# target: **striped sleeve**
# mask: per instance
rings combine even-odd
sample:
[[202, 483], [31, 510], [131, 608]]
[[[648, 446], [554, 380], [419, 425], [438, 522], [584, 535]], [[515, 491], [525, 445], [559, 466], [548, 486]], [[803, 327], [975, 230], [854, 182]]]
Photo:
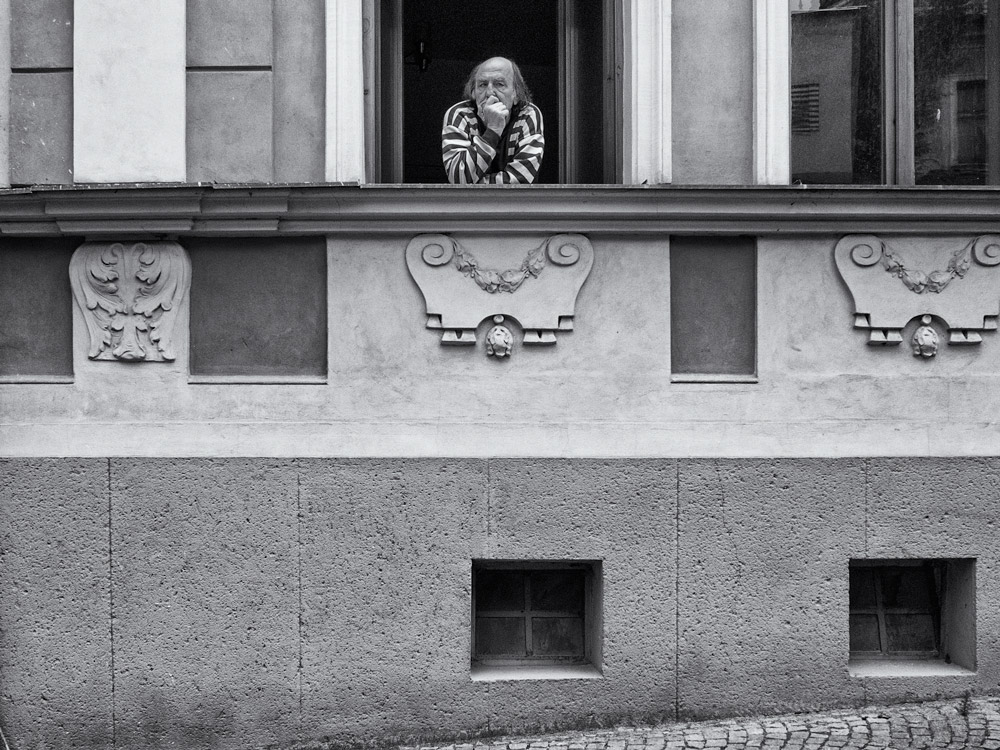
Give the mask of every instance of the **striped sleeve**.
[[527, 104], [522, 109], [514, 128], [517, 139], [512, 157], [503, 171], [485, 175], [480, 181], [497, 184], [531, 184], [536, 180], [542, 161], [544, 150], [543, 120], [540, 110], [532, 104]]
[[472, 108], [465, 102], [459, 102], [447, 111], [444, 118], [442, 134], [442, 158], [449, 182], [456, 184], [471, 184], [480, 182], [492, 163], [499, 145], [499, 136], [488, 130], [485, 137], [478, 135]]

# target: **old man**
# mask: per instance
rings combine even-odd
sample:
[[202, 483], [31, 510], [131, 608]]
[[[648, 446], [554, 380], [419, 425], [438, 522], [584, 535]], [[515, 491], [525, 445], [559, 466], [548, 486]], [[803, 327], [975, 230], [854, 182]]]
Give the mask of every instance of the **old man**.
[[493, 57], [479, 64], [472, 72], [464, 87], [465, 99], [452, 106], [445, 114], [442, 135], [442, 153], [444, 166], [450, 182], [456, 184], [490, 183], [494, 184], [533, 183], [537, 177], [544, 151], [543, 119], [540, 111], [531, 101], [531, 94], [517, 65], [504, 57]]

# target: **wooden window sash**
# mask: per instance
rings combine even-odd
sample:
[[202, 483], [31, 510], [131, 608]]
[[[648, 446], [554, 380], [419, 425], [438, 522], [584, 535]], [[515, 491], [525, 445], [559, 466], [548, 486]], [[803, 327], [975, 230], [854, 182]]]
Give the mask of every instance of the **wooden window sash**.
[[[566, 567], [557, 565], [533, 567], [529, 565], [504, 565], [500, 566], [488, 565], [477, 568], [476, 573], [480, 570], [524, 570], [524, 594], [525, 608], [521, 610], [479, 610], [476, 604], [475, 580], [472, 599], [473, 615], [472, 650], [474, 662], [503, 666], [524, 664], [528, 662], [541, 665], [548, 664], [583, 663], [590, 659], [589, 626], [587, 615], [591, 602], [591, 575], [588, 569], [584, 571], [584, 598], [581, 610], [572, 611], [560, 610], [535, 610], [530, 607], [532, 573], [555, 570], [580, 570], [578, 566]], [[533, 652], [532, 622], [534, 618], [542, 619], [571, 618], [580, 620], [583, 630], [583, 650], [581, 654], [535, 656]], [[525, 632], [525, 655], [513, 655], [493, 656], [480, 654], [477, 640], [478, 620], [489, 617], [524, 618]]]
[[[940, 603], [936, 575], [937, 564], [924, 562], [911, 565], [859, 566], [869, 568], [876, 572], [872, 575], [875, 594], [875, 607], [856, 607], [849, 610], [849, 615], [875, 615], [877, 623], [880, 651], [858, 650], [850, 652], [852, 658], [884, 659], [939, 658], [941, 650], [941, 622]], [[901, 607], [889, 607], [884, 604], [883, 579], [882, 573], [895, 568], [918, 566], [922, 568], [927, 580], [929, 603], [927, 608]], [[889, 650], [886, 620], [886, 615], [929, 615], [932, 619], [935, 648], [928, 650]], [[942, 572], [942, 581], [946, 578]]]

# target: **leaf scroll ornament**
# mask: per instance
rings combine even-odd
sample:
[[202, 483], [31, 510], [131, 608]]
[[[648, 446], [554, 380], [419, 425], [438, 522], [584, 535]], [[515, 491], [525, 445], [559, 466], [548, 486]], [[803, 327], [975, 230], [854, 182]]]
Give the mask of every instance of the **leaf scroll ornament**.
[[964, 278], [970, 267], [973, 255], [980, 264], [991, 266], [1000, 263], [1000, 247], [990, 243], [988, 237], [978, 237], [953, 253], [945, 269], [928, 272], [908, 267], [902, 255], [891, 249], [886, 243], [879, 241], [880, 248], [876, 249], [869, 244], [862, 243], [854, 247], [850, 255], [857, 265], [870, 266], [880, 262], [886, 272], [898, 278], [906, 288], [917, 294], [929, 293], [938, 294], [945, 290], [953, 280]]
[[500, 292], [513, 293], [529, 278], [538, 278], [548, 261], [564, 266], [576, 263], [580, 256], [580, 249], [571, 243], [553, 241], [558, 238], [551, 238], [539, 246], [529, 251], [518, 267], [505, 270], [483, 268], [477, 258], [452, 238], [443, 236], [440, 239], [448, 244], [447, 248], [439, 244], [431, 244], [426, 247], [423, 254], [424, 261], [430, 265], [443, 265], [451, 261], [458, 270], [470, 278], [482, 289], [491, 294]]
[[168, 242], [114, 243], [86, 243], [76, 250], [70, 264], [70, 276], [74, 295], [83, 313], [90, 337], [88, 357], [94, 360], [116, 360], [130, 362], [175, 360], [171, 340], [180, 302], [187, 294], [190, 284], [190, 262], [179, 244]]

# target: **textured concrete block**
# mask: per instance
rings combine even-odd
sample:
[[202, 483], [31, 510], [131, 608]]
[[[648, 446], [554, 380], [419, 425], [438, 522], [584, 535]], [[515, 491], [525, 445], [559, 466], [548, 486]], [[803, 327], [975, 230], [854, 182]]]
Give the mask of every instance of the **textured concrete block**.
[[71, 254], [79, 240], [61, 238], [15, 239], [6, 238], [0, 241], [0, 376], [35, 376], [42, 375], [71, 376], [73, 372], [72, 351], [72, 312], [68, 268]]
[[273, 177], [272, 114], [272, 73], [267, 71], [197, 71], [187, 73], [187, 173], [189, 182], [269, 182]]
[[71, 72], [48, 73], [12, 73], [11, 78], [10, 119], [10, 168], [12, 184], [72, 184], [72, 124], [73, 105]]
[[11, 21], [10, 36], [11, 68], [71, 68], [73, 64], [73, 0], [10, 0]]
[[866, 516], [867, 558], [976, 558], [976, 676], [924, 679], [865, 679], [866, 690], [873, 700], [908, 700], [929, 695], [957, 695], [969, 689], [976, 691], [993, 689], [1000, 681], [1000, 611], [995, 604], [1000, 598], [1000, 563], [997, 552], [1000, 518], [996, 510], [1000, 489], [1000, 458], [976, 458], [916, 457], [893, 459], [868, 459], [869, 499]]
[[603, 678], [598, 680], [512, 681], [488, 683], [491, 728], [522, 727], [586, 721], [592, 716], [672, 715], [675, 697], [676, 557], [676, 464], [670, 460], [624, 461], [599, 460], [490, 460], [488, 535], [474, 547], [476, 558], [532, 560], [603, 560]]
[[681, 717], [716, 716], [799, 709], [862, 700], [861, 684], [848, 680], [848, 564], [864, 550], [864, 478], [861, 459], [832, 460], [682, 461], [679, 482], [680, 544], [678, 678]]
[[108, 462], [103, 459], [11, 459], [0, 461], [0, 590], [0, 721], [11, 747], [110, 747], [112, 734], [112, 657], [108, 530]]
[[284, 4], [287, 0], [276, 3], [266, 0], [187, 0], [187, 66], [265, 66], [271, 64], [272, 35], [272, 6]]
[[328, 736], [338, 741], [359, 740], [405, 732], [446, 735], [461, 730], [486, 728], [485, 691], [475, 691], [470, 680], [471, 566], [473, 540], [485, 534], [486, 464], [483, 460], [301, 461], [303, 725], [303, 737]]
[[281, 182], [317, 182], [324, 180], [325, 134], [325, 17], [323, 0], [285, 0], [274, 5], [274, 153], [275, 180]]
[[117, 744], [121, 747], [230, 747], [285, 742], [294, 737], [298, 708], [298, 583], [296, 541], [297, 486], [294, 464], [263, 460], [167, 460], [111, 459], [111, 470]]

